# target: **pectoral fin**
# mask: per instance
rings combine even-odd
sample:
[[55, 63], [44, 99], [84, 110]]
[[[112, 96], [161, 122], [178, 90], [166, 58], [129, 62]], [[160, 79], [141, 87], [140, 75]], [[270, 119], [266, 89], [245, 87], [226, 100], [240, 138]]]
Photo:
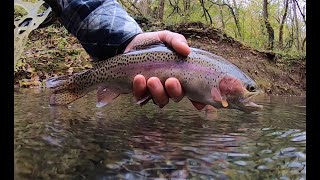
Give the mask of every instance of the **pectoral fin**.
[[153, 98], [152, 97], [150, 94], [148, 94], [142, 98], [141, 99], [137, 101], [137, 105], [138, 104], [141, 106], [146, 105], [144, 104], [148, 103], [149, 100]]
[[116, 93], [106, 87], [102, 86], [100, 86], [98, 87], [97, 96], [97, 102], [96, 107], [102, 107], [109, 104], [121, 94], [117, 93]]
[[227, 101], [223, 99], [221, 102], [223, 107], [228, 107], [228, 102]]
[[221, 102], [222, 106], [224, 107], [228, 107], [228, 103], [225, 98], [222, 97], [220, 91], [216, 88], [212, 88], [211, 93], [212, 97], [214, 101]]

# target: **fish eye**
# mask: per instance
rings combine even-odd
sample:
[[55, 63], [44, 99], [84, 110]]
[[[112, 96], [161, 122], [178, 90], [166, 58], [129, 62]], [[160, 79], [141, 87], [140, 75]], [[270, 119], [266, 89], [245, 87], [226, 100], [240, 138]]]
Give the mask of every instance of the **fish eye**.
[[256, 85], [252, 84], [248, 84], [250, 85], [246, 85], [248, 86], [246, 87], [248, 91], [252, 92], [256, 92], [257, 88]]

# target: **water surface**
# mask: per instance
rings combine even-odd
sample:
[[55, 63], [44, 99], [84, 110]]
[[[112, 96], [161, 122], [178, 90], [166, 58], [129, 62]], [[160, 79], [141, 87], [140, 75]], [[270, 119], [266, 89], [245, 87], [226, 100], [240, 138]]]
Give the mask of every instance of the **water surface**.
[[306, 173], [306, 105], [305, 98], [273, 96], [261, 98], [258, 103], [265, 106], [261, 112], [248, 114], [235, 110], [197, 111], [186, 98], [178, 103], [171, 102], [165, 108], [160, 109], [150, 102], [146, 106], [140, 107], [135, 105], [131, 96], [120, 96], [109, 107], [99, 108], [95, 107], [96, 94], [92, 93], [70, 105], [69, 108], [48, 106], [49, 91], [36, 89], [20, 89], [21, 93], [15, 93], [14, 104], [14, 141], [15, 179], [154, 179], [158, 178], [167, 179], [299, 179], [305, 179]]

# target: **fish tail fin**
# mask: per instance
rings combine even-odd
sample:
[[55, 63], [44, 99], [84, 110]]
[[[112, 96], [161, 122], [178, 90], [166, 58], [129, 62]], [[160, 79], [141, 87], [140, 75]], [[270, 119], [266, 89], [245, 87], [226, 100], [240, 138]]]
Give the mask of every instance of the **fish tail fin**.
[[66, 105], [82, 97], [89, 92], [87, 90], [86, 92], [84, 88], [77, 87], [79, 86], [73, 82], [72, 76], [66, 75], [67, 76], [62, 76], [55, 78], [51, 78], [46, 81], [46, 87], [54, 90], [50, 97], [50, 102], [49, 100], [50, 105]]
[[57, 90], [58, 88], [62, 88], [67, 82], [71, 77], [71, 75], [66, 75], [62, 76], [50, 78], [47, 80], [46, 81], [46, 86], [47, 88], [51, 88]]

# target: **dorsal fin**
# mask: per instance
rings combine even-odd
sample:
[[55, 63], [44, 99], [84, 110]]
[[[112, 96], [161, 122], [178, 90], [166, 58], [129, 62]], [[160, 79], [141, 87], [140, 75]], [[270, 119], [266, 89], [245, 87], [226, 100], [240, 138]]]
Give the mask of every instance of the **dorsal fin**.
[[133, 46], [131, 50], [129, 52], [135, 51], [139, 50], [148, 49], [155, 46], [165, 46], [165, 44], [161, 41], [153, 39], [145, 39], [143, 40], [137, 41]]
[[[143, 40], [137, 41], [133, 46], [131, 50], [125, 53], [125, 54], [128, 53], [140, 50], [148, 49], [156, 46], [162, 46], [166, 47], [166, 45], [161, 41], [153, 39], [145, 39]], [[101, 61], [94, 60], [94, 59], [95, 58], [91, 57], [93, 60], [92, 59], [91, 64], [93, 68], [97, 67], [97, 66]]]
[[99, 63], [99, 61], [91, 61], [91, 64], [93, 68], [97, 68], [97, 67]]

